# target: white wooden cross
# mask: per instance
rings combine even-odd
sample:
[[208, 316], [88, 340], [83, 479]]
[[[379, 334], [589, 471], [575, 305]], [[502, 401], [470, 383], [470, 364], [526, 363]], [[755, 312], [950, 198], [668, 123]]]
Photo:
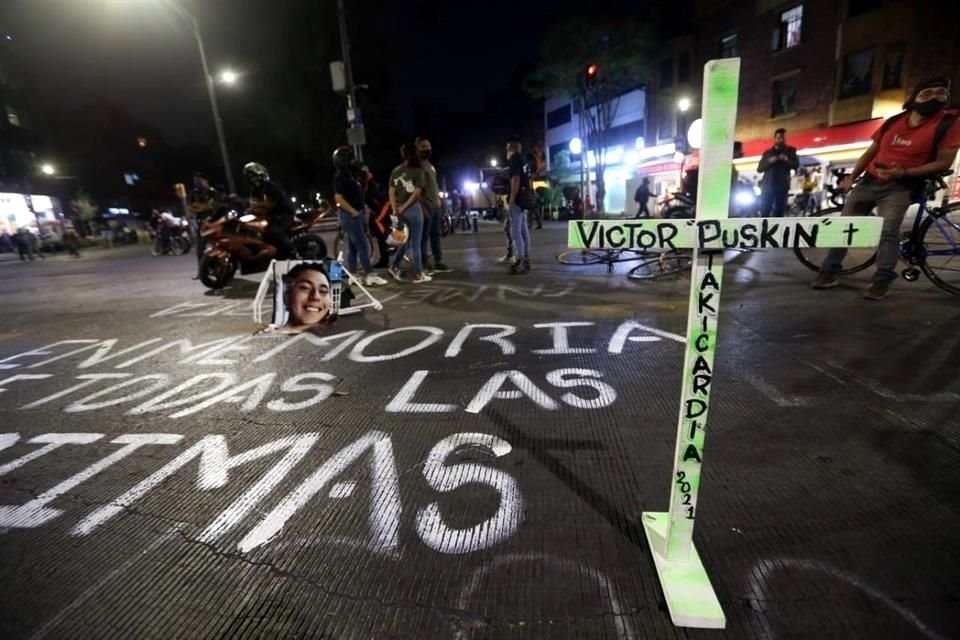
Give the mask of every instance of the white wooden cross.
[[643, 525], [673, 623], [678, 627], [725, 628], [725, 616], [692, 540], [698, 501], [708, 411], [713, 377], [723, 266], [723, 248], [763, 249], [805, 247], [874, 247], [878, 242], [882, 224], [880, 217], [758, 218], [728, 220], [732, 160], [739, 82], [740, 58], [709, 61], [704, 68], [703, 117], [703, 144], [701, 148], [697, 212], [695, 220], [574, 221], [568, 224], [568, 243], [571, 248], [692, 249], [692, 271], [685, 356], [669, 512], [643, 512]]

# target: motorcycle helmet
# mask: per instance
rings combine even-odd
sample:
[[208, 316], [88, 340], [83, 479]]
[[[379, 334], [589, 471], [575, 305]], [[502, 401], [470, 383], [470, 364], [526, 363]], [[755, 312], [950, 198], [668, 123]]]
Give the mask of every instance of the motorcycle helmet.
[[269, 175], [266, 167], [259, 163], [255, 162], [249, 162], [244, 167], [243, 172], [248, 181], [252, 181], [256, 178], [263, 180], [269, 180]]
[[332, 155], [332, 161], [335, 168], [339, 171], [343, 172], [350, 171], [355, 163], [355, 157], [352, 148], [346, 145], [341, 145], [335, 149]]

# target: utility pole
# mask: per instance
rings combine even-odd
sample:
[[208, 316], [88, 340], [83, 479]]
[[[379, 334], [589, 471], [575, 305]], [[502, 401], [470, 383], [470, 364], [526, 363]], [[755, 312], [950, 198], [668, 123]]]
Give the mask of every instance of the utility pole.
[[356, 87], [353, 80], [350, 50], [344, 4], [344, 0], [337, 0], [339, 29], [346, 84], [346, 89], [345, 93], [347, 102], [348, 141], [353, 148], [356, 159], [362, 162], [362, 146], [364, 142], [364, 132], [359, 110], [356, 106]]

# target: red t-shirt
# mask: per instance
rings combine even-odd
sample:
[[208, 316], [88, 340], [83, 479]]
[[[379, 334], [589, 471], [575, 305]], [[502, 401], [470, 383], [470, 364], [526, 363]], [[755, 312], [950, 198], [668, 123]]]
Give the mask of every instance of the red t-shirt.
[[[909, 125], [909, 115], [902, 116], [896, 121], [881, 136], [882, 126], [873, 134], [872, 139], [880, 144], [877, 154], [868, 166], [867, 172], [876, 177], [876, 164], [889, 166], [898, 165], [906, 169], [914, 168], [927, 163], [930, 159], [934, 135], [939, 123], [947, 113], [956, 114], [956, 110], [943, 110], [914, 128]], [[939, 145], [939, 149], [960, 146], [960, 119], [948, 130]]]

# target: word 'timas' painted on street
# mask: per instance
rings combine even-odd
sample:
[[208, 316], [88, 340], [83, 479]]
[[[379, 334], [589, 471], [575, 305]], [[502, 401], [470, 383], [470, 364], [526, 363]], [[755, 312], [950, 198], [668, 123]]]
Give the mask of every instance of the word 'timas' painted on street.
[[[404, 504], [391, 435], [373, 430], [321, 460], [308, 455], [322, 439], [317, 432], [284, 437], [242, 452], [231, 452], [224, 435], [207, 435], [138, 481], [126, 491], [80, 517], [68, 531], [71, 536], [82, 538], [100, 531], [177, 475], [182, 477], [189, 465], [197, 465], [195, 491], [212, 492], [243, 481], [245, 490], [195, 535], [198, 541], [211, 545], [244, 524], [250, 528], [236, 545], [241, 552], [249, 552], [282, 538], [284, 528], [295, 528], [298, 514], [308, 509], [334, 510], [346, 500], [367, 500], [365, 536], [370, 552], [394, 553], [399, 549]], [[443, 554], [466, 554], [496, 546], [515, 534], [523, 519], [523, 500], [517, 479], [492, 464], [511, 453], [512, 445], [497, 436], [469, 432], [450, 435], [432, 447], [422, 465], [422, 478], [434, 493], [417, 510], [413, 525], [423, 545]], [[84, 502], [60, 499], [95, 476], [107, 475], [113, 466], [139, 452], [154, 459], [158, 451], [180, 444], [185, 437], [178, 434], [128, 434], [108, 440], [118, 448], [22, 503], [0, 505], [0, 531], [31, 530], [68, 515], [67, 510]], [[48, 433], [22, 441], [19, 433], [0, 433], [0, 449], [17, 453], [19, 457], [0, 457], [0, 477], [9, 475], [40, 458], [59, 456], [58, 468], [64, 456], [77, 457], [76, 447], [105, 441], [102, 433]], [[478, 492], [487, 500], [495, 497], [496, 509], [486, 510], [478, 522], [470, 522], [459, 509], [451, 509], [451, 501], [463, 501], [463, 493]], [[268, 501], [274, 490], [307, 464], [312, 465], [305, 477], [275, 504]], [[264, 460], [274, 461], [259, 477], [233, 472], [236, 468]], [[317, 520], [314, 516], [309, 527], [314, 533]], [[459, 460], [462, 451], [470, 451], [466, 460]], [[223, 495], [236, 496], [231, 487]]]

